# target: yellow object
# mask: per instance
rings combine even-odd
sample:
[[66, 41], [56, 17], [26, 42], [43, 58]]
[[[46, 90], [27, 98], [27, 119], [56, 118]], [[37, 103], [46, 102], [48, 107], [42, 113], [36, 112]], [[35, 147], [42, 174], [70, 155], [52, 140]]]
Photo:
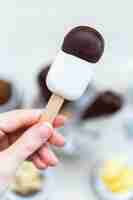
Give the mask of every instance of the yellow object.
[[15, 192], [20, 194], [21, 195], [29, 195], [35, 192], [37, 192], [41, 190], [42, 184], [42, 178], [40, 174], [40, 171], [31, 163], [33, 162], [25, 161], [20, 168], [17, 173], [13, 183], [11, 187], [11, 189]]
[[101, 171], [101, 177], [104, 184], [108, 190], [114, 193], [126, 193], [132, 190], [133, 190], [133, 169], [129, 167], [118, 161], [114, 160], [108, 160], [110, 161], [106, 161], [102, 170]]

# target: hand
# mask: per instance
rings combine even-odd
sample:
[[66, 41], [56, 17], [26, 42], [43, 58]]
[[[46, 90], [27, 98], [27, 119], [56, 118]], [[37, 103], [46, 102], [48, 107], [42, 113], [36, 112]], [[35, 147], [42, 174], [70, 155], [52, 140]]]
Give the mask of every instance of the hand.
[[[16, 170], [23, 161], [29, 158], [33, 161], [36, 166], [41, 169], [45, 169], [49, 166], [53, 166], [58, 163], [58, 159], [54, 154], [48, 147], [48, 142], [53, 145], [60, 147], [64, 145], [64, 138], [55, 130], [52, 127], [49, 123], [40, 123], [39, 120], [41, 114], [40, 110], [18, 110], [0, 114], [0, 180], [2, 175], [4, 178], [4, 182], [6, 176], [6, 179], [10, 179], [16, 171]], [[64, 124], [66, 118], [62, 116], [58, 116], [53, 123], [53, 127], [57, 128]]]

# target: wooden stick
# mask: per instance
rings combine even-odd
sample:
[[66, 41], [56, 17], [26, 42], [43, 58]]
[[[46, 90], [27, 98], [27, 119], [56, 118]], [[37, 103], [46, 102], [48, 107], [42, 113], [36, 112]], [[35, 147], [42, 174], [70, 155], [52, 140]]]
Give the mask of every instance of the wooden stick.
[[54, 94], [51, 95], [53, 96], [51, 96], [49, 101], [46, 107], [45, 111], [42, 115], [40, 119], [40, 121], [44, 122], [43, 121], [47, 122], [45, 121], [52, 123], [55, 118], [59, 112], [64, 102], [64, 98]]

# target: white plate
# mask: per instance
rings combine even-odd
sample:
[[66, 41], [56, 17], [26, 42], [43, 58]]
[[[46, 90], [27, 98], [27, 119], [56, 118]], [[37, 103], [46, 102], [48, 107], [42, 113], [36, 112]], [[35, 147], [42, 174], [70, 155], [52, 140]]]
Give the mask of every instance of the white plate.
[[116, 193], [116, 194], [108, 190], [103, 183], [99, 177], [99, 170], [102, 165], [102, 163], [105, 161], [97, 161], [93, 167], [92, 168], [91, 178], [90, 182], [92, 186], [92, 188], [94, 192], [97, 196], [99, 200], [131, 200], [133, 197], [133, 191], [130, 191], [124, 194], [122, 193], [123, 194], [119, 193], [121, 194]]

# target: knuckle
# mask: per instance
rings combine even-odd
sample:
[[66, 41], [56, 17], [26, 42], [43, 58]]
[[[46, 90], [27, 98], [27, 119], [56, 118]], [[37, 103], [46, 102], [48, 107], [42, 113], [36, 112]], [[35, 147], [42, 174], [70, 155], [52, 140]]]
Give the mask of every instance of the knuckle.
[[47, 140], [48, 136], [48, 133], [47, 136], [44, 132], [40, 132], [38, 135], [38, 138], [37, 139], [41, 141], [44, 140], [42, 141]]
[[30, 155], [34, 152], [36, 148], [35, 149], [36, 145], [37, 144], [31, 143], [29, 144], [27, 144], [25, 148], [25, 152], [23, 153]]

